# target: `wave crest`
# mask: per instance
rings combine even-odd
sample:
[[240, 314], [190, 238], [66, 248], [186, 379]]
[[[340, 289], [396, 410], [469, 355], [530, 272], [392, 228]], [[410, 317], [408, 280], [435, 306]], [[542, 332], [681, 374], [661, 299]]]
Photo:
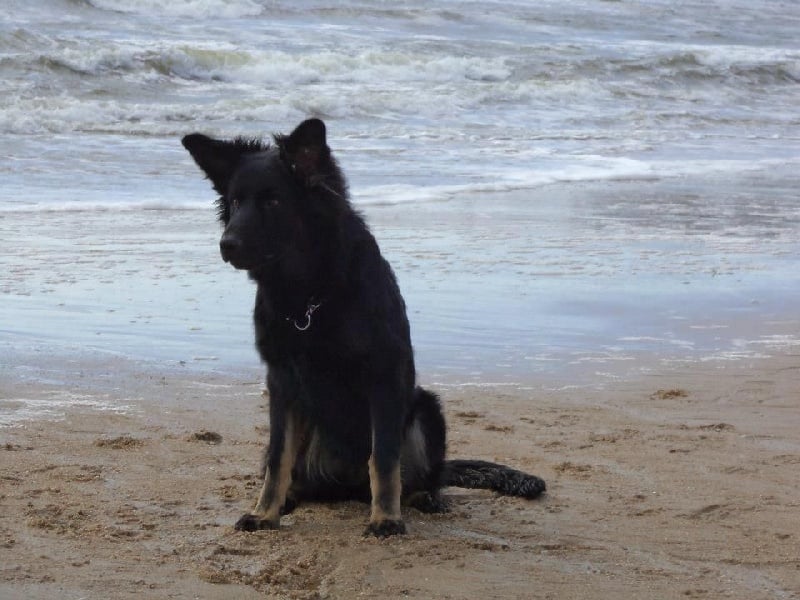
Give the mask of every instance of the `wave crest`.
[[117, 12], [140, 14], [196, 17], [205, 18], [211, 17], [220, 18], [236, 18], [261, 15], [264, 11], [264, 6], [252, 0], [174, 0], [170, 1], [158, 0], [87, 0], [88, 4], [98, 9]]

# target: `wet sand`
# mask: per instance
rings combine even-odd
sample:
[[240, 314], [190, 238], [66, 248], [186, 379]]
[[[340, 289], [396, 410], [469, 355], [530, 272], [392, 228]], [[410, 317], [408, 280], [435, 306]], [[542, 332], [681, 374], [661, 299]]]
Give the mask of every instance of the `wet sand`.
[[492, 459], [539, 474], [549, 482], [548, 494], [537, 502], [498, 497], [491, 493], [448, 488], [451, 513], [435, 517], [405, 510], [409, 535], [383, 540], [361, 538], [369, 508], [361, 504], [305, 505], [283, 520], [280, 532], [236, 533], [231, 525], [252, 506], [259, 484], [255, 475], [267, 428], [260, 382], [177, 370], [160, 372], [120, 359], [72, 365], [85, 376], [68, 385], [0, 382], [3, 403], [64, 400], [48, 417], [0, 429], [0, 597], [8, 600], [46, 598], [554, 598], [735, 598], [748, 599], [800, 598], [800, 527], [797, 479], [800, 450], [800, 355], [788, 353], [765, 359], [698, 363], [596, 388], [529, 384], [526, 388], [456, 385], [439, 387], [445, 398], [450, 431], [449, 455]]
[[[364, 206], [365, 216], [396, 273], [408, 307], [419, 373], [427, 382], [521, 383], [533, 376], [592, 385], [636, 376], [667, 365], [754, 358], [797, 346], [799, 325], [794, 299], [800, 288], [796, 257], [800, 231], [793, 186], [743, 176], [732, 181], [717, 179], [599, 182], [458, 197], [449, 202]], [[0, 299], [0, 376], [20, 377], [19, 369], [56, 355], [55, 368], [88, 351], [171, 366], [180, 365], [262, 378], [253, 344], [251, 317], [254, 287], [244, 274], [221, 262], [218, 249], [219, 228], [209, 202], [208, 210], [116, 210], [0, 212], [0, 235], [10, 252], [0, 253]]]

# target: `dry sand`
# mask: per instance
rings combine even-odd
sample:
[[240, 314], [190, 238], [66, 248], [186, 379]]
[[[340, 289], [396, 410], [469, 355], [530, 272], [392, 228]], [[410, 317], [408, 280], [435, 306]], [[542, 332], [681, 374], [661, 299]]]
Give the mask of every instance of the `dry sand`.
[[[226, 382], [217, 377], [128, 372], [116, 392], [40, 384], [0, 386], [0, 399], [51, 400], [71, 392], [83, 399], [54, 417], [0, 430], [0, 598], [7, 600], [43, 598], [554, 598], [735, 598], [750, 599], [800, 598], [800, 355], [787, 355], [757, 361], [709, 362], [596, 389], [445, 387], [451, 456], [494, 459], [542, 475], [550, 485], [546, 497], [537, 501], [502, 498], [486, 492], [448, 489], [453, 512], [437, 517], [406, 510], [409, 535], [383, 540], [361, 538], [369, 509], [362, 504], [305, 505], [283, 520], [281, 531], [235, 533], [231, 524], [253, 504], [259, 483], [254, 476], [267, 431], [259, 383]], [[129, 407], [123, 412], [97, 410], [92, 401]]]

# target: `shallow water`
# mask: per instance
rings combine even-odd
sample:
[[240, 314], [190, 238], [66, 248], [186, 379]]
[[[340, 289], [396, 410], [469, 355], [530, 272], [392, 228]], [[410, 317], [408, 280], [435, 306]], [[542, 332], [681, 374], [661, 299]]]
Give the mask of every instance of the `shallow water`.
[[[489, 382], [528, 384], [534, 381], [593, 385], [681, 362], [756, 358], [800, 344], [795, 302], [800, 284], [796, 270], [800, 212], [782, 209], [796, 199], [772, 182], [746, 176], [734, 181], [728, 179], [659, 183], [621, 182], [576, 186], [558, 184], [530, 192], [482, 194], [447, 202], [369, 207], [366, 216], [395, 270], [408, 305], [420, 375], [424, 381], [444, 383]], [[2, 352], [9, 357], [12, 376], [28, 377], [37, 355], [86, 358], [93, 353], [136, 360], [158, 369], [185, 368], [234, 373], [256, 380], [263, 376], [252, 342], [251, 310], [255, 288], [244, 274], [221, 262], [217, 248], [219, 229], [212, 212], [162, 210], [15, 212], [0, 214], [0, 233], [18, 252], [2, 258], [4, 313]], [[69, 374], [39, 373], [38, 377], [71, 379]], [[725, 210], [705, 217], [708, 202]], [[754, 201], [766, 193], [774, 206]], [[651, 203], [659, 218], [642, 208]], [[39, 234], [28, 240], [28, 228]]]

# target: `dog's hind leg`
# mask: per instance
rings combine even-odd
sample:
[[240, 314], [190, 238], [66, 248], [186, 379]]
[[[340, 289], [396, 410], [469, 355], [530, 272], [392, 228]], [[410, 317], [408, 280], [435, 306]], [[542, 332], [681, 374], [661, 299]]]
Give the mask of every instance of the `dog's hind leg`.
[[442, 471], [444, 464], [446, 440], [446, 428], [438, 395], [418, 387], [415, 391], [413, 406], [405, 436], [402, 453], [403, 504], [425, 513], [440, 513], [447, 512], [448, 508], [439, 491], [442, 484]]
[[279, 527], [280, 515], [285, 506], [287, 493], [291, 483], [292, 471], [297, 455], [298, 443], [300, 436], [298, 429], [299, 423], [291, 412], [275, 407], [271, 403], [270, 420], [271, 426], [270, 441], [266, 464], [265, 476], [258, 501], [252, 513], [244, 514], [235, 525], [235, 529], [243, 531], [253, 531], [261, 529], [275, 529]]

